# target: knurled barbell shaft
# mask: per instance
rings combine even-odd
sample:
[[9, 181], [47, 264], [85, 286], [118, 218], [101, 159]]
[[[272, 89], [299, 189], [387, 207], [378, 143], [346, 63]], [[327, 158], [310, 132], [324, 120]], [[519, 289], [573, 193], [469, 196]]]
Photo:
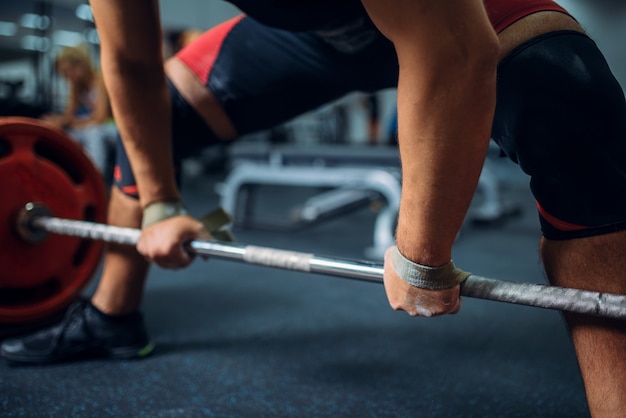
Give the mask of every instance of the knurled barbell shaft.
[[[461, 287], [461, 295], [468, 297], [584, 314], [626, 320], [626, 295], [611, 294], [545, 285], [498, 280], [471, 274]], [[189, 249], [192, 253], [256, 265], [288, 270], [346, 278], [379, 283], [383, 283], [383, 265], [361, 261], [324, 257], [312, 254], [251, 245], [202, 240], [196, 240], [189, 243]], [[128, 245], [136, 245], [142, 231], [136, 229], [118, 227], [90, 222], [57, 218], [49, 216], [35, 216], [31, 221], [32, 227], [57, 234]]]

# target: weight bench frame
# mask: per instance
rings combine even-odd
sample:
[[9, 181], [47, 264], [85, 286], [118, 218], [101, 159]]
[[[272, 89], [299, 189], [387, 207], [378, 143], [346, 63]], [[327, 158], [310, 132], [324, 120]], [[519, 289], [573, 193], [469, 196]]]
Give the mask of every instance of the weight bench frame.
[[377, 215], [373, 231], [372, 246], [365, 248], [365, 257], [373, 259], [382, 259], [385, 250], [395, 243], [394, 232], [399, 206], [401, 191], [401, 186], [399, 178], [399, 170], [378, 168], [336, 167], [312, 166], [289, 166], [247, 162], [237, 164], [220, 186], [221, 205], [228, 213], [235, 214], [239, 193], [244, 186], [255, 185], [300, 186], [307, 187], [327, 187], [336, 189], [366, 191], [374, 192], [383, 197], [384, 205]]

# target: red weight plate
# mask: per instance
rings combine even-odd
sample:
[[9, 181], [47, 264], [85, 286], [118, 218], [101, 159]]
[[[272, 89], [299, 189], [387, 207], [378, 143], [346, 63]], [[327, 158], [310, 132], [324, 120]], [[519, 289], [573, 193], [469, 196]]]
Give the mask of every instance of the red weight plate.
[[2, 201], [0, 212], [0, 323], [25, 323], [47, 318], [60, 311], [78, 296], [98, 266], [102, 255], [102, 243], [78, 238], [55, 235], [50, 235], [42, 242], [34, 244], [25, 242], [16, 232], [17, 215], [27, 202], [36, 202], [45, 205], [55, 217], [101, 222], [106, 220], [106, 194], [103, 179], [79, 145], [61, 130], [34, 119], [10, 117], [0, 119], [0, 194]]

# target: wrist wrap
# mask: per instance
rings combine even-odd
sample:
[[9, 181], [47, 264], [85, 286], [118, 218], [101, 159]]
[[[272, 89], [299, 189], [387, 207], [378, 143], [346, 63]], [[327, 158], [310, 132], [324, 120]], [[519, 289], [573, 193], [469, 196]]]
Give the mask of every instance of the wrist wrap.
[[151, 203], [143, 209], [142, 228], [145, 228], [155, 223], [172, 217], [188, 215], [188, 212], [181, 201], [176, 200], [174, 201], [159, 201]]
[[394, 269], [399, 276], [410, 285], [421, 288], [432, 290], [442, 290], [451, 288], [465, 281], [470, 274], [456, 268], [452, 260], [444, 266], [438, 267], [431, 267], [422, 265], [411, 261], [404, 257], [395, 245], [392, 251], [391, 256], [391, 262]]

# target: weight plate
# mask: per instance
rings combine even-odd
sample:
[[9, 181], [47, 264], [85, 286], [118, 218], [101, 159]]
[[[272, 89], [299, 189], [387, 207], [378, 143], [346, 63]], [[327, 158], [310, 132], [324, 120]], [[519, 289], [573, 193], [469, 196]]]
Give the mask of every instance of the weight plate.
[[17, 215], [27, 202], [34, 202], [45, 205], [55, 217], [101, 222], [106, 220], [106, 193], [102, 177], [78, 144], [61, 130], [37, 120], [18, 117], [0, 118], [0, 194], [2, 198], [0, 209], [0, 323], [27, 323], [48, 317], [60, 311], [76, 298], [91, 278], [101, 259], [103, 246], [101, 242], [63, 236], [51, 235], [40, 243], [28, 243], [17, 234]]

